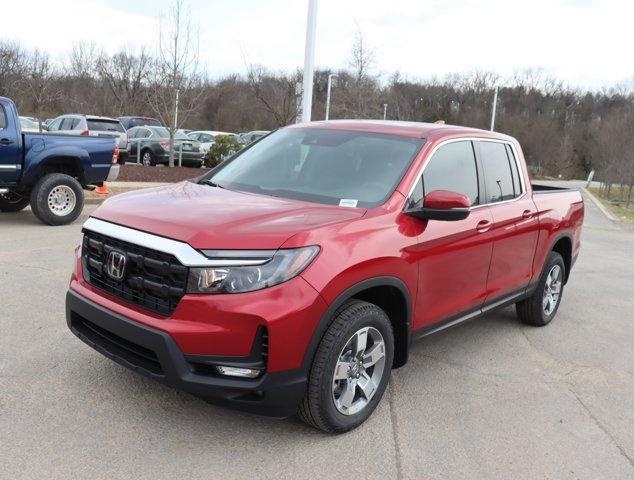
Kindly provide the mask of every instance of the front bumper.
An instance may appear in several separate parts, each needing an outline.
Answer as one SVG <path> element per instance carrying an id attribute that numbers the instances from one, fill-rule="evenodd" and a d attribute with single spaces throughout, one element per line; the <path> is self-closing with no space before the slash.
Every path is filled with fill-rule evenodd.
<path id="1" fill-rule="evenodd" d="M 107 182 L 111 182 L 115 181 L 118 177 L 120 172 L 120 165 L 116 164 L 113 164 L 110 168 L 108 175 L 105 181 Z"/>
<path id="2" fill-rule="evenodd" d="M 293 415 L 305 392 L 307 377 L 302 369 L 275 372 L 265 372 L 257 379 L 241 379 L 220 376 L 216 373 L 204 374 L 191 363 L 192 356 L 185 356 L 169 334 L 128 319 L 93 302 L 70 290 L 66 298 L 66 314 L 68 327 L 79 338 L 94 349 L 122 365 L 159 382 L 190 393 L 211 402 L 239 410 L 271 417 L 287 417 Z M 205 357 L 196 355 L 196 363 L 218 364 L 218 357 Z M 236 365 L 240 364 L 240 357 L 236 357 Z M 231 361 L 225 357 L 222 362 Z"/>

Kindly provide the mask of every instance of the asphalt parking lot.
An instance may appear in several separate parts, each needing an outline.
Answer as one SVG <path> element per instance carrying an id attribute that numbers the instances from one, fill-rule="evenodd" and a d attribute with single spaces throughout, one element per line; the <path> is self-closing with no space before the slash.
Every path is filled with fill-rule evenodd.
<path id="1" fill-rule="evenodd" d="M 127 370 L 87 347 L 67 330 L 64 315 L 64 297 L 81 225 L 93 206 L 74 225 L 52 228 L 39 224 L 29 211 L 0 217 L 0 285 L 2 312 L 0 323 L 0 478 L 69 479 L 177 478 L 190 479 L 277 478 L 538 479 L 633 479 L 634 471 L 634 229 L 613 224 L 588 200 L 582 252 L 568 285 L 556 321 L 542 330 L 521 325 L 511 307 L 424 339 L 413 346 L 409 364 L 393 373 L 389 389 L 376 412 L 364 426 L 344 436 L 329 436 L 306 427 L 297 419 L 269 420 L 225 410 L 153 382 Z"/>

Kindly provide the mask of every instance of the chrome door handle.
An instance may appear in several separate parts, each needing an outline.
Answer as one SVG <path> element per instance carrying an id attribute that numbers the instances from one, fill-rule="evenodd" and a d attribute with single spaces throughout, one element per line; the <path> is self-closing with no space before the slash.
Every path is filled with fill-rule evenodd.
<path id="1" fill-rule="evenodd" d="M 533 212 L 529 210 L 525 210 L 522 214 L 522 218 L 525 219 L 533 218 L 532 217 L 534 213 L 535 212 Z"/>

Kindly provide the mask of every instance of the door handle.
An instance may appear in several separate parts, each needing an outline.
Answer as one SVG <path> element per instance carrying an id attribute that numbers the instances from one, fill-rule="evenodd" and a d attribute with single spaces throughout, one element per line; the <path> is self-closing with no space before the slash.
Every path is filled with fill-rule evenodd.
<path id="1" fill-rule="evenodd" d="M 9 145 L 13 143 L 14 143 L 13 140 L 7 138 L 4 138 L 0 139 L 0 145 Z"/>
<path id="2" fill-rule="evenodd" d="M 476 229 L 479 233 L 483 233 L 489 230 L 492 224 L 490 221 L 486 220 L 482 220 L 477 223 L 476 228 Z"/>
<path id="3" fill-rule="evenodd" d="M 525 219 L 527 219 L 532 218 L 533 214 L 533 212 L 529 210 L 525 210 L 522 214 L 522 218 Z"/>

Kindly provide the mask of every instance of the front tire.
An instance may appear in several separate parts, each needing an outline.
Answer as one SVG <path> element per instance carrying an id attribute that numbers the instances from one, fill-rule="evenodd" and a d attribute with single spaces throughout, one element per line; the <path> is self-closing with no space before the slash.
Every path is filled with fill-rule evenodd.
<path id="1" fill-rule="evenodd" d="M 516 303 L 516 312 L 521 321 L 526 324 L 534 326 L 544 326 L 551 322 L 555 316 L 559 307 L 563 293 L 565 276 L 565 264 L 561 255 L 557 252 L 551 251 L 548 256 L 537 286 L 531 297 Z"/>
<path id="2" fill-rule="evenodd" d="M 0 212 L 9 213 L 13 213 L 21 211 L 29 205 L 30 201 L 29 197 L 23 197 L 14 193 L 10 192 L 0 196 Z"/>
<path id="3" fill-rule="evenodd" d="M 337 312 L 334 320 L 324 335 L 317 349 L 310 372 L 307 391 L 299 409 L 299 417 L 313 427 L 329 433 L 341 433 L 354 429 L 365 421 L 372 413 L 380 401 L 387 386 L 394 355 L 394 337 L 391 323 L 385 312 L 376 305 L 361 300 L 353 300 L 343 305 Z"/>
<path id="4" fill-rule="evenodd" d="M 84 200 L 84 194 L 81 184 L 74 178 L 68 175 L 59 173 L 54 173 L 42 177 L 36 184 L 31 193 L 30 200 L 32 210 L 36 217 L 45 224 L 55 226 L 64 225 L 72 222 L 77 219 L 83 210 Z"/>

